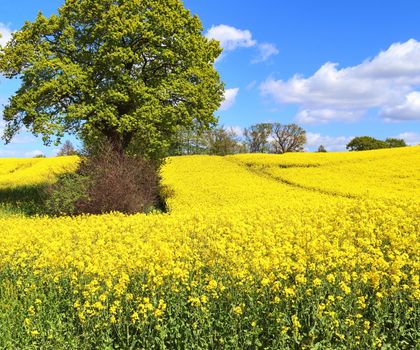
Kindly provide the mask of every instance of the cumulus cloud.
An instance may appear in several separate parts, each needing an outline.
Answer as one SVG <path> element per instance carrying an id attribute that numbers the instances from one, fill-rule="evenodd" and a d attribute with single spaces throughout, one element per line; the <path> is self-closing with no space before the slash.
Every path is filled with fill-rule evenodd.
<path id="1" fill-rule="evenodd" d="M 287 81 L 269 78 L 259 86 L 262 95 L 269 96 L 279 103 L 296 104 L 301 106 L 302 111 L 317 110 L 337 110 L 342 112 L 329 120 L 342 120 L 343 113 L 348 112 L 346 120 L 358 119 L 361 114 L 371 108 L 380 108 L 380 115 L 388 119 L 420 119 L 420 115 L 413 115 L 413 109 L 417 108 L 418 95 L 415 91 L 416 86 L 420 84 L 420 42 L 411 39 L 403 43 L 394 43 L 386 50 L 381 52 L 372 59 L 368 59 L 358 65 L 339 69 L 337 63 L 327 62 L 316 71 L 312 76 L 305 78 L 299 75 L 294 76 Z M 312 115 L 317 114 L 322 117 L 324 114 L 312 111 Z M 312 118 L 306 118 L 312 122 L 316 120 Z M 325 122 L 325 118 L 319 118 L 321 122 Z M 402 116 L 395 113 L 401 112 Z"/>
<path id="2" fill-rule="evenodd" d="M 12 32 L 10 28 L 6 25 L 0 22 L 0 46 L 2 46 L 4 45 L 10 40 Z"/>
<path id="3" fill-rule="evenodd" d="M 258 55 L 250 63 L 259 63 L 264 62 L 272 56 L 277 55 L 279 52 L 275 45 L 271 43 L 259 43 L 253 39 L 251 31 L 239 29 L 228 25 L 223 24 L 219 25 L 214 25 L 206 32 L 206 38 L 218 40 L 225 52 L 235 50 L 239 48 L 246 48 L 257 47 Z"/>
<path id="4" fill-rule="evenodd" d="M 267 61 L 271 56 L 278 55 L 279 51 L 275 45 L 270 43 L 262 43 L 258 45 L 258 57 L 251 61 L 253 63 L 259 63 Z"/>
<path id="5" fill-rule="evenodd" d="M 414 132 L 405 132 L 400 134 L 394 137 L 405 140 L 405 142 L 409 145 L 420 145 L 420 133 Z"/>
<path id="6" fill-rule="evenodd" d="M 224 95 L 224 100 L 221 105 L 219 109 L 221 111 L 227 110 L 228 109 L 233 106 L 236 100 L 239 90 L 239 88 L 229 88 L 231 89 L 226 89 Z"/>
<path id="7" fill-rule="evenodd" d="M 381 112 L 381 116 L 388 120 L 415 120 L 420 119 L 420 92 L 417 91 L 413 91 L 406 96 L 404 102 L 400 104 L 394 106 L 384 107 Z"/>
<path id="8" fill-rule="evenodd" d="M 339 136 L 330 136 L 322 135 L 318 133 L 307 132 L 306 137 L 307 135 L 307 142 L 306 146 L 312 148 L 317 149 L 321 144 L 329 151 L 342 151 L 346 150 L 346 146 L 353 137 Z"/>
<path id="9" fill-rule="evenodd" d="M 210 28 L 206 34 L 206 38 L 214 39 L 219 41 L 223 49 L 227 51 L 231 51 L 241 47 L 250 47 L 255 46 L 257 42 L 252 39 L 252 33 L 248 30 L 241 30 L 231 26 L 222 24 L 221 25 L 213 26 Z"/>

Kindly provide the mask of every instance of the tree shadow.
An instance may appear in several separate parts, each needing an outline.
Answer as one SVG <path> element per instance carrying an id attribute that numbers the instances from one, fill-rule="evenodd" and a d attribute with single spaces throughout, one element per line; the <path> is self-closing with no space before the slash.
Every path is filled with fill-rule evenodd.
<path id="1" fill-rule="evenodd" d="M 39 215 L 44 213 L 45 202 L 46 198 L 46 184 L 41 184 L 37 185 L 31 185 L 19 186 L 8 188 L 0 188 L 0 206 L 2 206 L 5 211 L 12 213 L 17 213 L 29 216 Z"/>
<path id="2" fill-rule="evenodd" d="M 18 214 L 28 216 L 44 215 L 55 216 L 58 214 L 51 214 L 51 208 L 48 207 L 48 200 L 51 195 L 48 182 L 35 185 L 27 185 L 4 188 L 0 188 L 0 216 Z M 166 213 L 170 211 L 167 205 L 167 200 L 174 195 L 173 189 L 168 186 L 162 186 L 158 194 L 157 202 L 154 206 L 146 208 L 143 212 L 145 213 L 156 212 Z"/>

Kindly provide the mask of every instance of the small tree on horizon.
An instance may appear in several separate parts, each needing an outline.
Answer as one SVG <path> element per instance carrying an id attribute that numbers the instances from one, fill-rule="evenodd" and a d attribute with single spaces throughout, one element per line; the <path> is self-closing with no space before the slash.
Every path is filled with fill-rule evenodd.
<path id="1" fill-rule="evenodd" d="M 269 138 L 272 131 L 272 123 L 258 123 L 253 125 L 248 128 L 244 128 L 244 134 L 245 142 L 250 153 L 268 153 L 270 150 Z"/>
<path id="2" fill-rule="evenodd" d="M 306 131 L 298 125 L 294 124 L 290 124 L 272 123 L 272 136 L 273 140 L 272 143 L 274 152 L 282 154 L 288 152 L 300 152 L 304 150 L 304 146 L 306 142 Z"/>
<path id="3" fill-rule="evenodd" d="M 323 153 L 328 151 L 326 149 L 323 145 L 320 145 L 317 150 L 317 152 Z"/>
<path id="4" fill-rule="evenodd" d="M 77 155 L 78 153 L 73 144 L 68 140 L 67 139 L 61 147 L 57 154 L 57 156 L 68 156 Z"/>

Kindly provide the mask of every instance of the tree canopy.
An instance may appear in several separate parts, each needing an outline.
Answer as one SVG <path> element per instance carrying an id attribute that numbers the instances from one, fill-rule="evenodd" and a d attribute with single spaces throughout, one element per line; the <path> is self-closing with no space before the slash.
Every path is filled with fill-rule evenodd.
<path id="1" fill-rule="evenodd" d="M 320 145 L 317 150 L 318 153 L 323 153 L 327 152 L 326 148 L 322 145 Z"/>
<path id="2" fill-rule="evenodd" d="M 57 156 L 68 156 L 77 155 L 78 153 L 77 151 L 71 142 L 72 141 L 66 140 L 62 145 L 60 149 L 57 154 Z"/>
<path id="3" fill-rule="evenodd" d="M 206 128 L 216 123 L 214 111 L 218 109 L 223 98 L 223 85 L 213 63 L 221 52 L 219 42 L 203 37 L 201 21 L 185 9 L 181 0 L 67 0 L 57 13 L 48 18 L 39 13 L 33 22 L 27 22 L 0 51 L 0 73 L 9 78 L 20 78 L 21 86 L 5 107 L 4 114 L 6 125 L 3 138 L 8 143 L 23 126 L 36 135 L 41 135 L 45 144 L 60 140 L 65 133 L 74 133 L 86 138 L 105 137 L 118 152 L 123 152 L 138 134 L 150 144 L 164 144 L 177 129 L 194 123 Z"/>
<path id="4" fill-rule="evenodd" d="M 304 146 L 307 140 L 306 137 L 306 131 L 298 125 L 294 124 L 290 124 L 272 123 L 272 136 L 273 140 L 272 143 L 275 153 L 278 153 L 282 154 L 288 152 L 300 152 L 304 150 Z"/>
<path id="5" fill-rule="evenodd" d="M 346 146 L 347 149 L 351 151 L 357 151 L 370 150 L 386 148 L 404 147 L 407 146 L 403 139 L 391 138 L 387 138 L 385 141 L 379 140 L 369 136 L 362 136 L 360 137 L 356 137 L 351 140 Z"/>
<path id="6" fill-rule="evenodd" d="M 270 151 L 269 137 L 272 131 L 272 123 L 259 123 L 250 126 L 249 128 L 244 128 L 244 136 L 247 147 L 250 153 L 265 153 Z"/>
<path id="7" fill-rule="evenodd" d="M 385 139 L 385 143 L 386 143 L 388 148 L 406 147 L 407 146 L 406 142 L 402 139 L 394 138 L 389 138 Z"/>

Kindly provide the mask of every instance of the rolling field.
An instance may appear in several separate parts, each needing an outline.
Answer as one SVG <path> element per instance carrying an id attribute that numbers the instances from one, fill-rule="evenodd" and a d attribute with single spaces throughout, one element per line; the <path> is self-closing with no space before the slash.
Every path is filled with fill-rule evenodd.
<path id="1" fill-rule="evenodd" d="M 406 148 L 348 153 L 264 155 L 251 154 L 222 157 L 212 156 L 189 156 L 169 158 L 162 171 L 167 197 L 168 212 L 127 216 L 116 213 L 104 215 L 54 218 L 25 216 L 9 209 L 6 202 L 0 221 L 0 348 L 11 349 L 383 349 L 415 349 L 420 339 L 419 277 L 420 267 L 420 146 Z M 0 159 L 0 191 L 4 198 L 17 197 L 24 190 L 53 179 L 52 174 L 75 169 L 78 158 L 65 157 L 49 159 Z"/>

